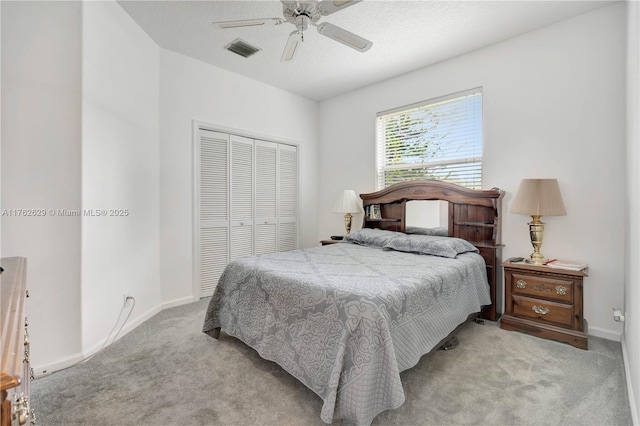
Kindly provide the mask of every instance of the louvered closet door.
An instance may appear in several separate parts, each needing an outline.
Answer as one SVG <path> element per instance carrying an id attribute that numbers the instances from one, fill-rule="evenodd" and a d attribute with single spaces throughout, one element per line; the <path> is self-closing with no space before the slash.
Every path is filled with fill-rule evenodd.
<path id="1" fill-rule="evenodd" d="M 201 297 L 211 296 L 228 261 L 228 226 L 229 222 L 228 213 L 228 157 L 229 135 L 200 129 L 199 134 L 199 213 L 200 265 L 199 269 Z"/>
<path id="2" fill-rule="evenodd" d="M 272 253 L 277 251 L 277 164 L 278 144 L 259 140 L 255 140 L 255 254 L 259 254 Z"/>
<path id="3" fill-rule="evenodd" d="M 278 251 L 296 250 L 298 246 L 297 223 L 298 203 L 298 169 L 297 148 L 294 146 L 279 144 L 278 169 L 279 175 L 278 208 Z"/>
<path id="4" fill-rule="evenodd" d="M 251 256 L 253 252 L 253 183 L 254 179 L 253 154 L 253 139 L 232 135 L 230 136 L 231 148 L 231 227 L 230 250 L 230 260 L 245 256 Z"/>

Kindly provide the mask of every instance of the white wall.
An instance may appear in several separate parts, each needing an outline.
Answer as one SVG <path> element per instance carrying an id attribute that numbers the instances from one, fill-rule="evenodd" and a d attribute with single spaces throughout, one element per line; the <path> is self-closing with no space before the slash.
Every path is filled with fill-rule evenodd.
<path id="1" fill-rule="evenodd" d="M 192 300 L 192 119 L 200 120 L 300 144 L 300 246 L 317 245 L 317 103 L 159 48 L 115 2 L 2 2 L 2 207 L 80 210 L 128 209 L 127 217 L 51 216 L 36 218 L 2 217 L 2 255 L 29 257 L 29 286 L 32 296 L 28 305 L 32 343 L 32 361 L 38 374 L 68 366 L 99 349 L 116 321 L 126 291 L 136 298 L 136 305 L 124 333 L 164 307 Z"/>
<path id="2" fill-rule="evenodd" d="M 128 329 L 159 311 L 161 303 L 159 252 L 159 48 L 117 3 L 100 1 L 83 3 L 82 83 L 83 87 L 82 123 L 82 209 L 105 209 L 109 217 L 82 217 L 82 343 L 85 354 L 97 350 L 113 327 L 123 305 L 123 295 L 128 292 L 137 302 L 128 323 Z M 111 216 L 112 212 L 127 216 Z"/>
<path id="3" fill-rule="evenodd" d="M 640 280 L 640 219 L 640 64 L 640 2 L 627 2 L 628 12 L 627 57 L 627 153 L 628 208 L 626 222 L 628 228 L 626 253 L 625 304 L 626 319 L 624 340 L 625 358 L 629 375 L 627 380 L 631 402 L 631 408 L 635 424 L 639 424 L 638 414 L 640 410 Z"/>
<path id="4" fill-rule="evenodd" d="M 28 258 L 28 285 L 31 296 L 27 305 L 32 341 L 32 364 L 38 374 L 70 365 L 99 348 L 113 327 L 123 304 L 123 293 L 128 292 L 137 300 L 125 332 L 159 310 L 162 304 L 159 271 L 159 49 L 116 2 L 2 2 L 2 162 L 2 204 L 4 209 L 31 208 L 45 209 L 46 217 L 2 217 L 2 256 L 24 256 Z M 80 211 L 103 209 L 128 209 L 128 217 L 64 216 L 50 213 L 59 209 Z"/>
<path id="5" fill-rule="evenodd" d="M 160 216 L 161 244 L 160 258 L 163 301 L 167 304 L 193 298 L 193 263 L 192 246 L 193 242 L 192 157 L 192 120 L 197 120 L 287 141 L 293 141 L 299 143 L 300 197 L 299 231 L 301 248 L 317 245 L 317 195 L 318 191 L 317 148 L 317 103 L 167 50 L 161 49 L 160 72 L 160 189 Z"/>
<path id="6" fill-rule="evenodd" d="M 623 329 L 612 320 L 611 307 L 623 304 L 624 269 L 625 141 L 625 5 L 619 3 L 381 83 L 325 101 L 320 106 L 320 181 L 319 206 L 328 206 L 337 190 L 348 187 L 360 192 L 375 191 L 374 130 L 376 112 L 482 86 L 484 91 L 484 168 L 483 187 L 490 188 L 496 186 L 506 191 L 503 207 L 503 257 L 528 255 L 532 250 L 528 236 L 527 217 L 507 213 L 521 178 L 544 177 L 558 178 L 568 213 L 566 217 L 546 217 L 546 236 L 542 251 L 546 256 L 586 262 L 591 266 L 585 285 L 585 317 L 589 320 L 590 334 L 618 340 Z M 340 232 L 341 220 L 325 208 L 319 211 L 319 236 L 323 237 Z"/>
<path id="7" fill-rule="evenodd" d="M 80 160 L 81 142 L 80 123 L 81 99 L 81 4 L 74 2 L 4 2 L 0 4 L 2 11 L 2 208 L 11 209 L 79 209 L 81 205 L 81 175 Z M 81 257 L 80 250 L 81 226 L 79 217 L 57 217 L 47 213 L 47 217 L 2 217 L 2 256 L 23 256 L 28 258 L 28 288 L 31 296 L 26 307 L 30 325 L 32 365 L 38 365 L 52 359 L 61 359 L 80 351 L 80 285 Z"/>

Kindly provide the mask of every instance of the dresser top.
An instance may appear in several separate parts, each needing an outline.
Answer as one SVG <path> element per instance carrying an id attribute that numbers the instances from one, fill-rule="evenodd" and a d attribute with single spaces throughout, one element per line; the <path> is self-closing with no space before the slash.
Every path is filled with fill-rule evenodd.
<path id="1" fill-rule="evenodd" d="M 502 265 L 504 268 L 515 269 L 530 272 L 538 272 L 554 274 L 559 275 L 565 275 L 577 277 L 587 277 L 588 275 L 585 270 L 578 271 L 566 269 L 556 268 L 551 267 L 543 265 L 535 265 L 524 261 L 518 262 L 514 262 L 510 261 L 514 258 L 510 258 L 503 262 Z"/>

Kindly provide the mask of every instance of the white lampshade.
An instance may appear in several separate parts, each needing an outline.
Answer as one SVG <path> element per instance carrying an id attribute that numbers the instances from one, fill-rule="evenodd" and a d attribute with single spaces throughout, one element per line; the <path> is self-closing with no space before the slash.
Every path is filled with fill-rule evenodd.
<path id="1" fill-rule="evenodd" d="M 511 208 L 511 213 L 526 215 L 551 216 L 563 216 L 567 214 L 559 188 L 557 179 L 523 179 L 521 182 Z"/>
<path id="2" fill-rule="evenodd" d="M 354 190 L 340 190 L 336 195 L 332 208 L 332 212 L 339 213 L 361 213 L 362 211 L 361 203 Z"/>

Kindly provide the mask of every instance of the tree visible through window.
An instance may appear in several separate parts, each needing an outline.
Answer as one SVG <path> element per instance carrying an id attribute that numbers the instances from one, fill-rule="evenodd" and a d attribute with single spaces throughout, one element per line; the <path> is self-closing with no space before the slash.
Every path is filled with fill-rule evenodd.
<path id="1" fill-rule="evenodd" d="M 379 113 L 377 119 L 377 187 L 381 189 L 402 181 L 421 179 L 443 180 L 473 189 L 480 189 L 482 184 L 482 93 L 480 88 L 469 91 L 385 112 Z"/>

